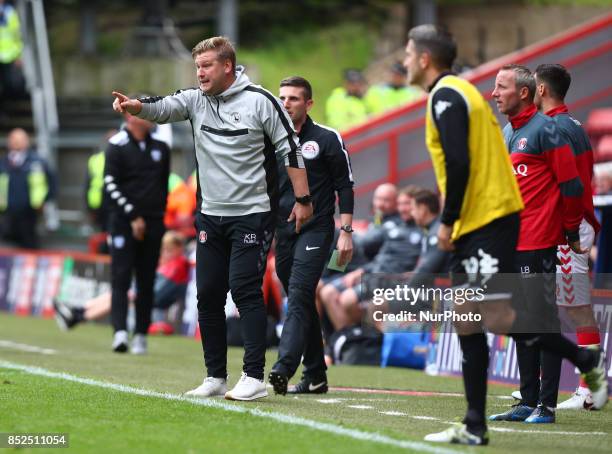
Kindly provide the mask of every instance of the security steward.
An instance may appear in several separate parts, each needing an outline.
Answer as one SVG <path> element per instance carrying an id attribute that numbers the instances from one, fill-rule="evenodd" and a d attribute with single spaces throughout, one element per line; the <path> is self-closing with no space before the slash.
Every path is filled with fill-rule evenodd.
<path id="1" fill-rule="evenodd" d="M 37 229 L 37 222 L 45 203 L 54 200 L 56 191 L 55 177 L 46 160 L 37 154 L 30 146 L 30 140 L 26 131 L 20 128 L 15 128 L 9 132 L 7 140 L 8 154 L 0 160 L 0 214 L 2 218 L 2 237 L 19 248 L 38 249 L 40 245 Z"/>
<path id="2" fill-rule="evenodd" d="M 305 79 L 294 75 L 281 81 L 279 97 L 292 120 L 299 137 L 314 208 L 313 218 L 297 234 L 293 225 L 286 221 L 292 209 L 295 197 L 282 162 L 278 163 L 280 182 L 280 204 L 276 235 L 276 271 L 288 296 L 288 309 L 278 350 L 278 359 L 269 375 L 269 380 L 277 394 L 287 394 L 288 380 L 295 374 L 303 354 L 304 370 L 302 380 L 288 393 L 324 393 L 328 390 L 320 323 L 315 304 L 315 291 L 328 257 L 328 253 L 334 236 L 334 219 L 336 195 L 338 195 L 341 223 L 341 229 L 337 243 L 338 257 L 337 264 L 342 265 L 351 261 L 353 248 L 352 235 L 352 220 L 354 203 L 353 180 L 349 157 L 341 137 L 336 130 L 315 123 L 307 114 L 313 104 L 311 84 Z"/>

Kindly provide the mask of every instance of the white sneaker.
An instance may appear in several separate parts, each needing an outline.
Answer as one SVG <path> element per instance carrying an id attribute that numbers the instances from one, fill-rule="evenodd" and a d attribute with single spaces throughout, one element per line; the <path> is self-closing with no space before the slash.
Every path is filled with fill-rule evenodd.
<path id="1" fill-rule="evenodd" d="M 575 392 L 570 398 L 559 404 L 558 403 L 557 410 L 576 410 L 589 409 L 592 405 L 592 397 L 590 392 L 588 388 L 578 387 Z"/>
<path id="2" fill-rule="evenodd" d="M 250 401 L 268 396 L 267 388 L 263 380 L 259 380 L 248 376 L 243 372 L 240 379 L 233 389 L 225 393 L 225 399 L 230 400 Z"/>
<path id="3" fill-rule="evenodd" d="M 227 391 L 227 380 L 225 379 L 212 377 L 208 377 L 204 379 L 202 384 L 193 390 L 187 391 L 184 395 L 188 397 L 202 397 L 202 398 L 218 396 L 224 396 Z"/>
<path id="4" fill-rule="evenodd" d="M 520 390 L 516 390 L 511 393 L 512 398 L 516 400 L 520 401 L 522 400 L 522 396 Z"/>
<path id="5" fill-rule="evenodd" d="M 608 385 L 606 373 L 605 354 L 603 350 L 599 349 L 596 351 L 597 357 L 597 366 L 588 372 L 581 374 L 581 377 L 588 386 L 591 393 L 592 404 L 588 409 L 600 410 L 606 405 L 609 399 L 608 394 Z"/>
<path id="6" fill-rule="evenodd" d="M 145 355 L 147 352 L 147 339 L 146 335 L 140 334 L 135 334 L 132 340 L 130 352 L 135 355 Z"/>
<path id="7" fill-rule="evenodd" d="M 124 329 L 119 331 L 115 332 L 112 345 L 113 352 L 123 353 L 128 350 L 128 333 Z"/>
<path id="8" fill-rule="evenodd" d="M 465 424 L 457 423 L 451 426 L 450 428 L 438 433 L 432 433 L 425 436 L 423 441 L 442 443 L 448 443 L 468 445 L 487 445 L 489 441 L 488 432 L 485 431 L 481 436 L 469 432 Z"/>

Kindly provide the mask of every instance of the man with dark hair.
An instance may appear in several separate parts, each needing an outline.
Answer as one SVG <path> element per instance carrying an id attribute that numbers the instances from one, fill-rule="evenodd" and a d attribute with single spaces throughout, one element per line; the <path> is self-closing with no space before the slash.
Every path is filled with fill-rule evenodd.
<path id="1" fill-rule="evenodd" d="M 341 137 L 337 131 L 312 121 L 308 114 L 314 102 L 310 83 L 302 77 L 294 76 L 283 79 L 280 83 L 279 97 L 288 113 L 302 145 L 302 151 L 315 210 L 312 219 L 304 225 L 298 235 L 292 225 L 286 222 L 295 197 L 282 163 L 278 165 L 279 175 L 280 203 L 276 239 L 276 271 L 288 296 L 288 307 L 278 350 L 278 358 L 268 377 L 277 394 L 326 393 L 328 389 L 320 322 L 315 303 L 315 291 L 328 257 L 328 253 L 334 236 L 334 216 L 337 193 L 341 222 L 341 230 L 337 241 L 338 265 L 342 266 L 351 260 L 353 247 L 352 240 L 352 220 L 354 201 L 352 172 L 349 157 Z M 288 381 L 295 373 L 303 356 L 304 369 L 302 379 L 297 385 L 288 391 Z"/>
<path id="2" fill-rule="evenodd" d="M 437 248 L 438 242 L 437 234 L 440 224 L 440 203 L 438 195 L 431 191 L 426 189 L 422 189 L 413 194 L 412 215 L 415 223 L 423 232 L 422 247 L 420 256 L 416 267 L 412 273 L 408 282 L 408 286 L 413 287 L 418 287 L 422 285 L 433 285 L 435 276 L 438 274 L 448 271 L 448 264 L 450 257 L 450 252 Z"/>
<path id="3" fill-rule="evenodd" d="M 542 341 L 517 342 L 517 356 L 521 380 L 521 401 L 506 412 L 491 416 L 490 420 L 521 421 L 532 423 L 554 423 L 558 383 L 542 383 L 541 393 L 539 376 L 541 350 L 547 350 L 569 359 L 583 371 L 603 369 L 604 357 L 599 350 L 591 351 L 579 348 L 560 334 L 560 324 L 555 303 L 555 269 L 557 245 L 568 243 L 577 254 L 581 252 L 578 228 L 583 216 L 582 199 L 583 189 L 571 149 L 553 120 L 539 113 L 533 103 L 536 85 L 530 71 L 522 65 L 506 65 L 498 72 L 492 94 L 500 112 L 508 116 L 510 122 L 504 129 L 504 135 L 525 206 L 521 214 L 520 232 L 515 259 L 515 272 L 520 273 L 518 295 L 514 300 L 516 308 L 529 315 L 525 325 L 516 325 L 513 332 Z M 597 394 L 597 407 L 601 408 L 607 401 L 607 381 L 600 383 L 592 382 L 592 392 Z M 543 342 L 554 341 L 553 348 Z M 555 358 L 549 354 L 544 360 Z M 594 373 L 587 378 L 597 378 Z"/>
<path id="4" fill-rule="evenodd" d="M 582 199 L 583 217 L 579 228 L 581 249 L 586 252 L 581 254 L 573 251 L 568 244 L 558 246 L 557 256 L 560 263 L 557 267 L 557 305 L 564 307 L 567 313 L 576 326 L 576 333 L 578 345 L 596 349 L 600 349 L 600 332 L 594 316 L 590 298 L 590 285 L 588 271 L 589 250 L 600 227 L 594 213 L 592 184 L 593 168 L 593 152 L 588 136 L 577 120 L 570 116 L 564 100 L 571 83 L 571 77 L 566 68 L 558 64 L 542 64 L 537 67 L 534 75 L 536 86 L 535 103 L 539 110 L 554 120 L 561 134 L 567 139 L 575 157 L 577 170 L 584 189 Z M 542 364 L 542 387 L 546 384 L 553 387 L 558 386 L 561 367 L 561 358 L 553 356 L 547 352 L 543 352 Z M 592 405 L 592 396 L 586 384 L 581 378 L 579 386 L 571 398 L 558 405 L 556 409 L 589 409 Z M 558 389 L 551 389 L 549 393 L 557 393 Z"/>
<path id="5" fill-rule="evenodd" d="M 104 187 L 109 205 L 108 229 L 110 241 L 112 295 L 111 300 L 111 316 L 114 333 L 112 348 L 116 352 L 126 352 L 128 348 L 127 318 L 128 310 L 128 292 L 134 275 L 138 291 L 135 302 L 136 314 L 136 325 L 130 348 L 132 354 L 145 354 L 147 350 L 147 337 L 153 304 L 155 273 L 160 253 L 161 241 L 165 231 L 163 218 L 166 207 L 168 181 L 170 166 L 170 150 L 167 144 L 154 138 L 151 133 L 154 124 L 124 111 L 125 128 L 108 139 L 104 167 Z"/>
<path id="6" fill-rule="evenodd" d="M 223 37 L 212 37 L 199 42 L 192 51 L 200 87 L 181 90 L 170 96 L 131 99 L 116 91 L 113 106 L 116 111 L 129 113 L 159 123 L 189 120 L 193 128 L 197 168 L 197 194 L 199 209 L 196 219 L 198 238 L 196 254 L 196 273 L 199 319 L 207 376 L 200 386 L 188 392 L 187 396 L 202 397 L 223 396 L 231 400 L 252 400 L 267 396 L 264 374 L 267 323 L 262 291 L 267 256 L 274 232 L 279 201 L 277 158 L 283 162 L 296 196 L 288 221 L 295 221 L 296 233 L 312 215 L 312 204 L 299 143 L 289 117 L 277 98 L 262 88 L 251 83 L 242 66 L 237 66 L 234 49 L 230 41 Z M 227 341 L 224 305 L 229 289 L 240 313 L 245 349 L 243 373 L 235 387 L 227 392 Z"/>
<path id="7" fill-rule="evenodd" d="M 438 236 L 439 248 L 452 252 L 450 265 L 453 286 L 466 285 L 483 289 L 486 298 L 482 302 L 468 301 L 453 308 L 460 314 L 482 313 L 483 324 L 491 331 L 499 333 L 515 332 L 529 320 L 527 313 L 509 307 L 513 290 L 500 274 L 514 271 L 514 253 L 519 235 L 519 211 L 524 207 L 499 126 L 488 104 L 475 86 L 449 73 L 457 50 L 455 42 L 449 33 L 433 25 L 422 25 L 412 29 L 408 36 L 405 64 L 409 73 L 409 82 L 417 84 L 430 91 L 426 117 L 426 140 L 432 159 L 439 188 L 445 199 Z M 485 415 L 488 360 L 488 347 L 480 322 L 455 323 L 463 355 L 462 369 L 468 408 L 463 424 L 425 437 L 427 441 L 480 445 L 489 443 Z M 513 334 L 517 341 L 538 344 L 563 354 L 584 372 L 590 385 L 596 390 L 600 405 L 607 392 L 605 373 L 598 365 L 601 354 L 580 349 L 557 333 L 540 336 Z"/>

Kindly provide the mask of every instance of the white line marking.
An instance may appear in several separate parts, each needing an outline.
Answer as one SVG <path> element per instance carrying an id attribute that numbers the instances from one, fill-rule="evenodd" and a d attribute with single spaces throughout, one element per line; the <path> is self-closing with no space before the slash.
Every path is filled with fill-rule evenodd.
<path id="1" fill-rule="evenodd" d="M 409 416 L 414 419 L 425 420 L 433 421 L 434 420 L 439 420 L 439 418 L 427 416 L 423 416 L 416 415 L 412 416 Z"/>
<path id="2" fill-rule="evenodd" d="M 539 434 L 560 435 L 608 435 L 604 432 L 582 432 L 560 431 L 555 431 L 533 430 L 527 430 L 506 428 L 494 427 L 489 426 L 488 430 L 499 432 L 527 433 Z"/>
<path id="3" fill-rule="evenodd" d="M 347 408 L 360 409 L 365 409 L 363 410 L 369 409 L 373 409 L 373 407 L 368 405 L 348 405 Z"/>
<path id="4" fill-rule="evenodd" d="M 0 360 L 0 368 L 18 370 L 29 374 L 59 379 L 135 395 L 158 398 L 175 401 L 180 401 L 196 405 L 255 416 L 274 420 L 281 423 L 306 427 L 312 429 L 354 439 L 394 446 L 407 449 L 436 454 L 458 454 L 459 451 L 430 445 L 416 441 L 400 440 L 378 433 L 346 428 L 338 425 L 311 420 L 293 415 L 264 411 L 258 408 L 249 408 L 212 399 L 197 399 L 187 398 L 181 395 L 159 392 L 85 378 L 66 373 L 54 372 L 41 368 L 23 365 Z"/>
<path id="5" fill-rule="evenodd" d="M 320 403 L 327 404 L 332 404 L 341 402 L 341 400 L 339 399 L 335 399 L 331 398 L 333 399 L 317 399 L 316 401 Z"/>
<path id="6" fill-rule="evenodd" d="M 407 416 L 407 414 L 402 412 L 394 411 L 379 411 L 380 415 L 381 414 L 392 416 Z"/>
<path id="7" fill-rule="evenodd" d="M 56 354 L 57 352 L 56 350 L 35 346 L 19 343 L 14 342 L 6 340 L 0 340 L 0 347 L 3 348 L 11 349 L 28 352 L 34 353 L 38 353 L 48 355 Z"/>

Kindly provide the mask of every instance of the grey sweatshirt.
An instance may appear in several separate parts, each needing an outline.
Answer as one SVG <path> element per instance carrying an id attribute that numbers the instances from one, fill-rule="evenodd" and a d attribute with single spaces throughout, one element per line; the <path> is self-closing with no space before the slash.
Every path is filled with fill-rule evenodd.
<path id="1" fill-rule="evenodd" d="M 198 176 L 198 202 L 202 213 L 218 216 L 237 216 L 277 210 L 279 201 L 277 159 L 289 167 L 304 168 L 299 141 L 293 127 L 292 122 L 279 100 L 262 87 L 252 84 L 241 66 L 236 66 L 236 81 L 227 90 L 217 96 L 207 96 L 198 88 L 180 90 L 170 96 L 142 98 L 142 110 L 137 116 L 158 123 L 164 123 L 189 120 L 193 129 Z"/>

